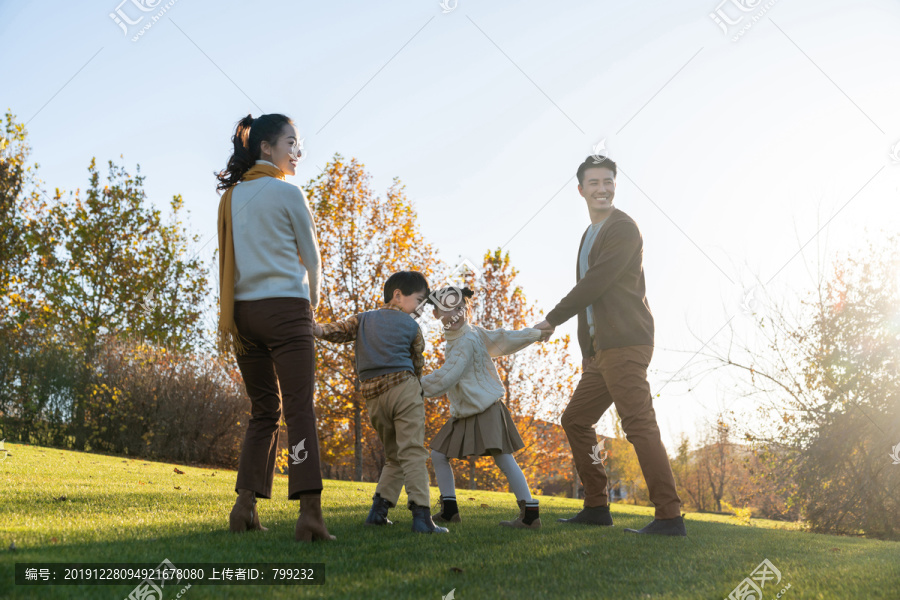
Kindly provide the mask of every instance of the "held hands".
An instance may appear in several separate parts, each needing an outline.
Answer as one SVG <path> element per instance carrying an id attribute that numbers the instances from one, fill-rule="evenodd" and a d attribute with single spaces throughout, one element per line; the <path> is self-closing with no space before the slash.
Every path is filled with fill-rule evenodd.
<path id="1" fill-rule="evenodd" d="M 556 328 L 550 324 L 545 320 L 533 326 L 538 329 L 542 330 L 542 333 L 539 341 L 543 342 L 549 340 L 552 336 Z"/>
<path id="2" fill-rule="evenodd" d="M 313 330 L 314 336 L 317 338 L 321 338 L 323 334 L 323 330 L 321 325 L 317 323 L 314 323 Z"/>

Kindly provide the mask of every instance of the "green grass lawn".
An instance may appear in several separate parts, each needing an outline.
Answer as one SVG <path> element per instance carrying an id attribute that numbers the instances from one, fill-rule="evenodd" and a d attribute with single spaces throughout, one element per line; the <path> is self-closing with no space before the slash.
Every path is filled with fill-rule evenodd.
<path id="1" fill-rule="evenodd" d="M 511 494 L 459 491 L 462 520 L 445 535 L 411 534 L 409 510 L 392 508 L 393 527 L 373 528 L 363 525 L 375 484 L 327 481 L 323 497 L 326 521 L 337 542 L 298 545 L 292 538 L 298 503 L 286 501 L 287 477 L 276 477 L 273 500 L 259 502 L 261 520 L 271 530 L 234 535 L 226 529 L 234 497 L 235 472 L 179 466 L 184 475 L 173 472 L 176 465 L 6 443 L 10 455 L 0 463 L 0 598 L 125 598 L 135 586 L 15 586 L 15 562 L 170 562 L 324 563 L 325 584 L 320 586 L 286 585 L 257 586 L 193 585 L 181 598 L 269 598 L 440 599 L 454 589 L 456 599 L 608 598 L 723 599 L 766 558 L 783 574 L 779 585 L 767 584 L 762 598 L 771 599 L 789 583 L 784 599 L 900 599 L 900 543 L 809 534 L 783 523 L 755 519 L 749 527 L 728 516 L 687 513 L 688 539 L 624 535 L 623 528 L 644 526 L 652 516 L 650 508 L 614 505 L 615 528 L 597 528 L 557 524 L 555 519 L 578 511 L 580 501 L 551 497 L 541 498 L 542 531 L 509 530 L 497 524 L 518 512 Z M 167 588 L 167 600 L 180 590 Z"/>

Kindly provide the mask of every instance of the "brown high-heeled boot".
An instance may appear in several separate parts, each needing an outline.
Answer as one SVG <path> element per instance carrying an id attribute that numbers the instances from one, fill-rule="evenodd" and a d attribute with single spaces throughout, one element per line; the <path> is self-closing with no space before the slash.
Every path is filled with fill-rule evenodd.
<path id="1" fill-rule="evenodd" d="M 248 530 L 253 530 L 268 531 L 268 528 L 261 526 L 257 511 L 255 494 L 254 490 L 238 489 L 238 496 L 230 515 L 229 519 L 230 523 L 230 530 L 233 532 L 242 532 Z"/>
<path id="2" fill-rule="evenodd" d="M 321 508 L 321 494 L 300 495 L 300 513 L 295 528 L 295 540 L 305 542 L 334 540 L 337 538 L 329 533 L 323 519 Z"/>

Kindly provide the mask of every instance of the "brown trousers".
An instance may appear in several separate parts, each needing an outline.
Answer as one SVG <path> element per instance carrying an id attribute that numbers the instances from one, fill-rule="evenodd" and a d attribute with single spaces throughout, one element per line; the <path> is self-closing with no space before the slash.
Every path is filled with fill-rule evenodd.
<path id="1" fill-rule="evenodd" d="M 426 507 L 430 506 L 429 478 L 426 464 L 428 453 L 424 446 L 425 420 L 424 395 L 419 379 L 411 377 L 374 398 L 367 400 L 367 408 L 372 425 L 385 449 L 386 460 L 375 491 L 396 506 L 402 488 L 405 484 L 409 502 Z"/>
<path id="2" fill-rule="evenodd" d="M 668 457 L 660 435 L 646 373 L 653 353 L 653 347 L 648 345 L 633 346 L 599 350 L 585 370 L 561 419 L 571 447 L 577 471 L 584 485 L 585 495 L 584 506 L 608 505 L 607 476 L 603 463 L 594 464 L 592 456 L 597 437 L 594 426 L 613 403 L 619 415 L 626 438 L 633 445 L 658 519 L 668 519 L 680 516 L 681 505 Z"/>
<path id="3" fill-rule="evenodd" d="M 236 488 L 254 490 L 256 497 L 271 498 L 274 470 L 278 450 L 279 426 L 283 413 L 288 432 L 288 450 L 294 455 L 288 457 L 288 499 L 297 499 L 300 493 L 322 491 L 322 483 L 314 405 L 315 357 L 312 310 L 308 299 L 296 297 L 281 297 L 249 301 L 236 301 L 234 307 L 235 325 L 250 351 L 236 357 L 251 403 L 251 416 L 241 450 Z"/>

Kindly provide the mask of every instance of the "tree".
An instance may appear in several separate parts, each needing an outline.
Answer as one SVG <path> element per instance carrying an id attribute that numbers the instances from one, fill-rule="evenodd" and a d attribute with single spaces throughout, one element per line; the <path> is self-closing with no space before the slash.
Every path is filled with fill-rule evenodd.
<path id="1" fill-rule="evenodd" d="M 14 309 L 15 290 L 19 289 L 19 283 L 28 255 L 24 241 L 25 219 L 22 213 L 31 194 L 35 194 L 35 176 L 36 166 L 27 165 L 31 149 L 27 143 L 27 133 L 22 123 L 17 123 L 13 114 L 8 111 L 5 115 L 5 122 L 0 133 L 0 308 L 0 327 L 13 327 L 18 320 L 13 313 Z"/>
<path id="2" fill-rule="evenodd" d="M 92 360 L 104 335 L 140 336 L 181 352 L 187 352 L 199 342 L 199 322 L 207 287 L 204 264 L 199 258 L 187 256 L 189 241 L 197 242 L 199 236 L 188 237 L 178 217 L 184 205 L 181 196 L 174 196 L 170 204 L 172 213 L 168 224 L 162 221 L 160 211 L 147 206 L 141 173 L 133 177 L 110 160 L 107 184 L 102 187 L 94 159 L 89 166 L 89 185 L 83 198 L 80 190 L 68 195 L 57 189 L 51 202 L 43 195 L 34 197 L 24 226 L 24 241 L 29 257 L 12 298 L 24 319 L 48 336 L 76 344 L 83 357 L 83 382 L 74 392 L 72 422 L 76 448 L 84 448 L 87 381 Z"/>
<path id="3" fill-rule="evenodd" d="M 729 436 L 730 428 L 721 415 L 712 429 L 711 435 L 707 434 L 704 446 L 698 452 L 700 465 L 705 474 L 711 496 L 717 512 L 722 512 L 722 499 L 725 494 L 726 485 L 730 482 L 731 462 L 731 446 Z"/>
<path id="4" fill-rule="evenodd" d="M 747 438 L 756 445 L 763 464 L 776 464 L 777 488 L 789 493 L 788 506 L 796 502 L 813 530 L 894 538 L 900 533 L 900 501 L 896 493 L 900 483 L 900 472 L 888 457 L 900 427 L 900 290 L 900 248 L 897 233 L 878 237 L 865 248 L 836 262 L 829 277 L 820 274 L 816 287 L 802 299 L 798 315 L 773 304 L 756 317 L 767 351 L 753 353 L 744 342 L 706 353 L 714 369 L 727 368 L 737 375 L 747 395 L 762 396 L 761 416 L 748 427 Z"/>

